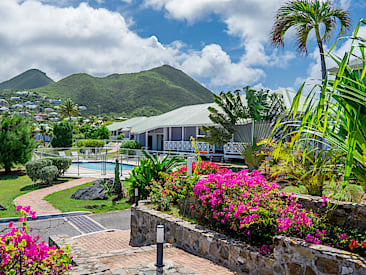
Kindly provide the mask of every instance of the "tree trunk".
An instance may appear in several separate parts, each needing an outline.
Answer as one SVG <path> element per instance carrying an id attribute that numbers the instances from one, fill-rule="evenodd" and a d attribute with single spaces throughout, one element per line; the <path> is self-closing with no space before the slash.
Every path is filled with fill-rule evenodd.
<path id="1" fill-rule="evenodd" d="M 9 163 L 5 163 L 4 167 L 5 169 L 5 174 L 10 174 L 11 170 L 11 164 Z"/>
<path id="2" fill-rule="evenodd" d="M 320 36 L 319 28 L 316 28 L 316 33 L 317 41 L 320 53 L 321 63 L 322 81 L 323 79 L 323 82 L 326 77 L 326 66 L 324 53 L 323 44 L 322 40 Z"/>

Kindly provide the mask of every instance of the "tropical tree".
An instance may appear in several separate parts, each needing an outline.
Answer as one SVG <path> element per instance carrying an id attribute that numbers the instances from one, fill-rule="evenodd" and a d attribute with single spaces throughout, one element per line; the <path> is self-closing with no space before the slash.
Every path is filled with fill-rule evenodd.
<path id="1" fill-rule="evenodd" d="M 308 38 L 311 31 L 314 30 L 320 54 L 322 78 L 324 80 L 326 76 L 326 66 L 324 52 L 323 43 L 329 40 L 336 27 L 337 19 L 340 23 L 340 34 L 349 29 L 351 25 L 351 21 L 349 13 L 342 9 L 337 9 L 333 8 L 330 1 L 312 0 L 296 0 L 292 1 L 289 1 L 279 8 L 277 12 L 271 34 L 271 41 L 276 46 L 284 46 L 284 36 L 287 31 L 293 27 L 296 31 L 296 35 L 297 39 L 296 44 L 298 52 L 308 54 L 307 46 Z M 321 35 L 321 30 L 322 24 L 324 27 L 324 31 Z"/>
<path id="2" fill-rule="evenodd" d="M 20 116 L 16 115 L 4 114 L 0 119 L 0 166 L 5 168 L 5 173 L 10 173 L 12 167 L 16 164 L 24 164 L 31 159 L 33 150 L 35 148 L 35 144 L 34 139 L 31 138 L 31 126 L 29 122 L 25 119 Z"/>
<path id="3" fill-rule="evenodd" d="M 61 122 L 54 125 L 53 132 L 54 136 L 51 142 L 52 147 L 71 147 L 72 145 L 73 129 L 73 125 L 66 121 L 65 122 Z"/>
<path id="4" fill-rule="evenodd" d="M 59 112 L 61 115 L 62 119 L 66 117 L 68 117 L 70 121 L 73 115 L 79 114 L 80 116 L 80 113 L 78 109 L 78 105 L 73 103 L 73 102 L 69 97 L 64 103 L 59 105 L 60 109 L 59 108 Z"/>
<path id="5" fill-rule="evenodd" d="M 285 140 L 289 136 L 296 136 L 305 143 L 317 140 L 322 140 L 325 146 L 334 146 L 345 156 L 343 189 L 346 187 L 351 175 L 355 177 L 361 182 L 366 184 L 366 83 L 365 79 L 366 71 L 366 60 L 365 55 L 366 39 L 358 36 L 358 31 L 362 23 L 366 24 L 366 20 L 361 20 L 351 38 L 352 43 L 349 51 L 344 54 L 343 58 L 339 58 L 330 54 L 330 56 L 338 65 L 338 70 L 335 74 L 335 79 L 325 79 L 321 86 L 321 90 L 322 96 L 318 99 L 314 88 L 308 96 L 304 106 L 300 106 L 299 99 L 304 90 L 300 88 L 292 106 L 286 122 L 279 122 L 277 126 L 284 125 L 284 135 L 280 138 L 280 143 Z M 354 67 L 353 59 L 357 61 L 359 67 Z M 277 152 L 282 149 L 279 145 Z M 337 42 L 330 48 L 333 49 Z M 289 131 L 286 129 L 293 129 Z"/>
<path id="6" fill-rule="evenodd" d="M 248 86 L 243 89 L 245 93 L 245 100 L 241 95 L 239 90 L 235 90 L 233 94 L 230 90 L 228 93 L 222 92 L 218 95 L 213 94 L 214 101 L 220 109 L 213 107 L 208 108 L 210 113 L 209 117 L 216 126 L 204 126 L 203 129 L 208 135 L 204 137 L 199 137 L 199 141 L 203 141 L 208 142 L 213 145 L 216 144 L 225 144 L 231 141 L 234 135 L 236 140 L 242 142 L 238 149 L 241 153 L 250 169 L 257 168 L 259 160 L 256 156 L 256 152 L 260 149 L 256 142 L 264 138 L 268 138 L 276 121 L 283 113 L 285 109 L 282 95 L 265 90 L 254 90 Z"/>

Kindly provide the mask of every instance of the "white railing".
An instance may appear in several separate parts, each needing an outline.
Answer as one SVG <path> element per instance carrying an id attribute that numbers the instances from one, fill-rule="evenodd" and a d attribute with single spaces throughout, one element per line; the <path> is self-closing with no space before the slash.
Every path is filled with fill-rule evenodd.
<path id="1" fill-rule="evenodd" d="M 224 154 L 227 155 L 240 155 L 244 148 L 245 143 L 237 142 L 230 142 L 224 145 Z"/>
<path id="2" fill-rule="evenodd" d="M 164 141 L 164 150 L 167 151 L 186 151 L 193 152 L 194 150 L 193 146 L 191 141 Z M 213 151 L 213 145 L 212 147 L 209 143 L 203 142 L 196 142 L 198 149 L 199 152 L 206 152 L 208 153 Z"/>

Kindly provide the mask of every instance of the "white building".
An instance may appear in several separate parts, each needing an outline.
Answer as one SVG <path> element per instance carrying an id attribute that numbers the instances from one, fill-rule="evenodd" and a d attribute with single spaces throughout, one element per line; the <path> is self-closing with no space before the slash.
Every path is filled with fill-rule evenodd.
<path id="1" fill-rule="evenodd" d="M 202 126 L 212 126 L 216 125 L 209 118 L 210 113 L 207 108 L 211 106 L 221 109 L 214 103 L 185 106 L 158 116 L 148 117 L 137 117 L 121 122 L 116 122 L 106 127 L 112 132 L 112 138 L 116 138 L 119 134 L 123 134 L 125 138 L 133 139 L 139 142 L 147 149 L 157 151 L 169 151 L 192 152 L 193 148 L 190 139 L 193 136 L 197 141 L 197 137 L 205 134 L 202 130 Z M 249 120 L 244 122 L 240 127 L 240 138 L 234 134 L 232 141 L 222 146 L 213 146 L 204 142 L 197 142 L 199 150 L 202 154 L 211 155 L 221 155 L 227 158 L 241 158 L 240 154 L 242 147 L 242 138 L 250 139 L 252 132 L 252 122 Z M 296 92 L 285 89 L 274 91 L 282 94 L 286 108 L 290 108 Z M 261 127 L 268 130 L 262 132 L 264 138 L 272 128 L 266 127 L 266 123 L 258 122 L 256 127 Z M 305 103 L 305 98 L 302 96 L 300 104 Z M 245 103 L 245 95 L 243 99 Z"/>

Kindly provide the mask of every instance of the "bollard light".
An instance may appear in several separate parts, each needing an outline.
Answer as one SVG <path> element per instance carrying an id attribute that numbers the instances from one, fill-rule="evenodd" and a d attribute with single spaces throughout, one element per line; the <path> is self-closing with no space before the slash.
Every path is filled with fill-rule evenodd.
<path id="1" fill-rule="evenodd" d="M 163 252 L 164 234 L 164 225 L 158 225 L 157 228 L 157 238 L 156 236 L 157 244 L 157 260 L 155 266 L 159 268 L 160 268 L 164 266 L 163 261 Z"/>
<path id="2" fill-rule="evenodd" d="M 135 204 L 137 208 L 138 204 L 138 198 L 139 200 L 138 195 L 138 188 L 135 188 Z"/>

